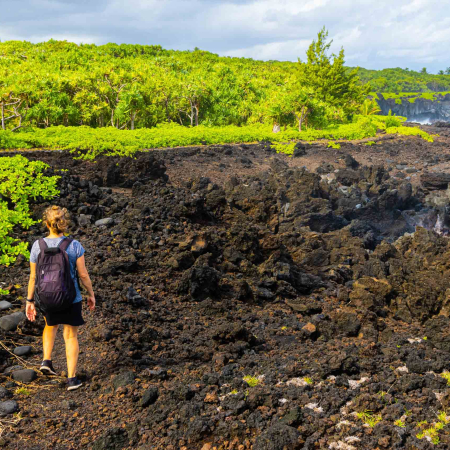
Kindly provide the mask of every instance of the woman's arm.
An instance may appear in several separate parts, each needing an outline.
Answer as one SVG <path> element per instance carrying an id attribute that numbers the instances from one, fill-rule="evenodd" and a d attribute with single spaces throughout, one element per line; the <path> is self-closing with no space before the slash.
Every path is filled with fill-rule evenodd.
<path id="1" fill-rule="evenodd" d="M 30 262 L 30 275 L 28 287 L 28 292 L 26 306 L 26 316 L 30 321 L 34 321 L 36 316 L 36 311 L 34 303 L 28 301 L 28 299 L 33 300 L 34 296 L 36 279 L 36 263 Z"/>
<path id="2" fill-rule="evenodd" d="M 87 270 L 85 264 L 85 259 L 84 255 L 77 259 L 76 264 L 78 274 L 81 284 L 85 287 L 88 292 L 88 305 L 91 310 L 94 310 L 95 306 L 95 296 L 90 278 Z"/>

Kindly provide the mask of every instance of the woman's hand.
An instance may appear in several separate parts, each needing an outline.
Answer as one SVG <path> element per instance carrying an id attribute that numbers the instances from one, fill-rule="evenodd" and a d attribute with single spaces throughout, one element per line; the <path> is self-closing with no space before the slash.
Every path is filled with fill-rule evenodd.
<path id="1" fill-rule="evenodd" d="M 29 321 L 30 320 L 31 322 L 35 321 L 36 315 L 36 309 L 34 303 L 28 302 L 26 304 L 26 315 Z"/>
<path id="2" fill-rule="evenodd" d="M 95 307 L 95 296 L 93 293 L 92 295 L 88 295 L 87 300 L 88 306 L 91 311 L 94 311 Z"/>

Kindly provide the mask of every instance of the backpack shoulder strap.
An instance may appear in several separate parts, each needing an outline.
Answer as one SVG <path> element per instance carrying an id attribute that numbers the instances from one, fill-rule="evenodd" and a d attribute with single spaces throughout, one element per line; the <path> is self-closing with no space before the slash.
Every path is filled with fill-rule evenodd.
<path id="1" fill-rule="evenodd" d="M 57 247 L 66 252 L 68 248 L 73 241 L 72 239 L 68 238 L 63 238 Z"/>
<path id="2" fill-rule="evenodd" d="M 45 250 L 46 248 L 47 250 L 48 246 L 45 241 L 44 238 L 42 238 L 38 240 L 38 242 L 41 254 L 43 254 Z"/>

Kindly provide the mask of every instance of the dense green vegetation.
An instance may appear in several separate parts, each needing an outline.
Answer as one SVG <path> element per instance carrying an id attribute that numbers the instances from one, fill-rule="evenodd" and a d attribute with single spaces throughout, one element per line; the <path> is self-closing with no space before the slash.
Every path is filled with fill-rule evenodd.
<path id="1" fill-rule="evenodd" d="M 109 44 L 104 46 L 84 45 L 54 41 L 39 44 L 11 41 L 0 44 L 0 101 L 2 129 L 13 129 L 29 125 L 42 128 L 56 125 L 102 127 L 112 126 L 118 129 L 131 129 L 155 126 L 160 123 L 176 123 L 193 126 L 200 124 L 207 126 L 238 125 L 276 121 L 277 111 L 273 110 L 273 98 L 282 98 L 287 101 L 313 101 L 311 92 L 302 92 L 299 98 L 286 99 L 298 87 L 299 64 L 276 62 L 265 63 L 247 59 L 225 58 L 203 51 L 183 52 L 167 51 L 158 46 L 121 45 Z M 322 117 L 327 105 L 322 105 Z"/>
<path id="2" fill-rule="evenodd" d="M 413 103 L 418 99 L 422 98 L 423 99 L 434 101 L 440 101 L 445 95 L 450 94 L 450 91 L 445 91 L 441 92 L 426 92 L 422 93 L 418 92 L 413 93 L 413 92 L 386 93 L 381 93 L 386 100 L 392 98 L 396 100 L 396 103 L 401 104 L 403 100 L 408 102 Z M 372 92 L 368 95 L 376 100 L 378 97 L 378 93 Z"/>
<path id="3" fill-rule="evenodd" d="M 19 254 L 28 255 L 28 244 L 15 239 L 10 235 L 16 225 L 26 228 L 37 222 L 31 219 L 29 205 L 30 199 L 42 198 L 47 199 L 51 198 L 58 194 L 56 185 L 58 176 L 45 176 L 45 171 L 48 166 L 40 161 L 31 162 L 24 157 L 19 155 L 14 157 L 6 157 L 0 158 L 0 265 L 8 265 L 14 262 Z"/>
<path id="4" fill-rule="evenodd" d="M 376 70 L 359 69 L 359 77 L 363 83 L 369 83 L 373 92 L 390 93 L 412 93 L 433 92 L 450 91 L 450 68 L 441 74 L 437 75 L 429 74 L 425 71 L 417 72 L 409 69 L 394 68 L 390 69 Z"/>
<path id="5" fill-rule="evenodd" d="M 344 54 L 328 56 L 329 45 L 326 41 L 327 34 L 323 29 L 308 51 L 306 63 L 256 61 L 251 59 L 222 57 L 205 51 L 169 51 L 157 46 L 125 45 L 108 44 L 103 46 L 83 45 L 53 40 L 37 44 L 19 41 L 0 42 L 0 103 L 1 125 L 2 129 L 16 129 L 24 126 L 45 127 L 58 125 L 71 126 L 85 125 L 95 127 L 113 126 L 119 129 L 130 129 L 154 126 L 159 123 L 175 122 L 185 125 L 225 126 L 289 121 L 288 122 L 322 127 L 324 121 L 342 120 L 353 113 L 364 89 L 359 82 L 370 82 L 372 92 L 414 93 L 450 91 L 450 75 L 434 75 L 402 69 L 385 69 L 380 71 L 344 68 Z"/>
<path id="6" fill-rule="evenodd" d="M 178 123 L 185 125 L 223 126 L 263 123 L 283 125 L 287 123 L 319 127 L 334 121 L 344 120 L 355 111 L 367 89 L 360 84 L 356 70 L 344 69 L 344 52 L 328 57 L 329 44 L 326 40 L 327 34 L 323 29 L 308 51 L 306 63 L 279 62 L 275 61 L 264 62 L 241 58 L 226 58 L 203 51 L 169 51 L 157 46 L 123 45 L 110 44 L 102 46 L 81 45 L 53 40 L 38 44 L 18 41 L 0 42 L 0 104 L 2 128 L 13 130 L 26 125 L 43 128 L 56 125 L 101 127 L 112 126 L 121 129 L 149 128 L 161 123 Z M 450 77 L 424 74 L 399 69 L 372 71 L 361 69 L 358 73 L 363 81 L 371 81 L 372 91 L 387 92 L 441 90 L 450 89 Z M 428 81 L 435 78 L 440 81 L 434 84 Z M 404 82 L 405 77 L 418 82 Z"/>
<path id="7" fill-rule="evenodd" d="M 295 140 L 311 141 L 321 139 L 333 140 L 340 139 L 360 139 L 375 136 L 378 129 L 386 130 L 387 133 L 396 133 L 406 135 L 418 135 L 428 140 L 432 137 L 417 128 L 403 127 L 402 122 L 406 119 L 392 116 L 387 116 L 369 115 L 371 116 L 356 116 L 354 122 L 342 124 L 333 124 L 320 130 L 311 128 L 303 129 L 300 133 L 295 126 L 287 127 L 279 133 L 273 133 L 270 125 L 257 124 L 240 127 L 231 125 L 222 127 L 208 127 L 201 125 L 197 127 L 184 127 L 177 124 L 162 124 L 150 129 L 128 130 L 118 130 L 112 127 L 103 128 L 77 127 L 51 127 L 44 129 L 34 129 L 17 133 L 6 131 L 0 133 L 0 148 L 11 149 L 24 148 L 41 148 L 69 150 L 87 159 L 93 159 L 100 155 L 133 155 L 137 150 L 177 146 L 230 143 L 248 143 L 261 141 L 284 142 Z"/>
<path id="8" fill-rule="evenodd" d="M 61 125 L 66 126 L 113 127 L 120 129 L 150 128 L 162 123 L 175 123 L 192 126 L 214 126 L 264 124 L 286 126 L 296 123 L 300 131 L 303 126 L 322 127 L 333 123 L 347 121 L 358 109 L 369 90 L 358 81 L 357 70 L 349 71 L 344 67 L 344 50 L 337 55 L 328 55 L 331 42 L 327 42 L 327 32 L 322 30 L 308 51 L 306 63 L 263 62 L 240 58 L 223 58 L 204 51 L 184 52 L 167 51 L 158 46 L 121 45 L 109 44 L 104 46 L 84 45 L 54 41 L 38 44 L 12 41 L 0 44 L 0 108 L 2 129 L 14 131 L 27 126 L 42 128 Z"/>

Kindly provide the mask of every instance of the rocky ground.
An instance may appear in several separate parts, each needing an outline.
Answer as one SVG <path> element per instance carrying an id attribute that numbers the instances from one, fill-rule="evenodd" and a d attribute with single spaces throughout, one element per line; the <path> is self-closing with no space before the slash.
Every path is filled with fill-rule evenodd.
<path id="1" fill-rule="evenodd" d="M 339 151 L 320 144 L 298 144 L 295 158 L 276 154 L 268 143 L 164 150 L 141 153 L 136 160 L 113 158 L 94 163 L 79 161 L 61 152 L 26 152 L 27 157 L 44 160 L 56 171 L 63 168 L 59 204 L 69 208 L 75 220 L 71 234 L 85 246 L 87 265 L 94 283 L 98 305 L 95 312 L 84 311 L 86 325 L 80 329 L 81 350 L 79 372 L 85 388 L 68 394 L 64 389 L 65 362 L 63 340 L 59 335 L 53 361 L 62 377 L 40 376 L 42 318 L 32 325 L 22 315 L 29 265 L 23 258 L 10 268 L 0 267 L 0 281 L 12 289 L 0 305 L 0 425 L 0 446 L 10 449 L 201 449 L 205 450 L 360 449 L 411 449 L 450 448 L 450 389 L 441 374 L 450 369 L 450 287 L 449 194 L 450 134 L 447 128 L 432 127 L 426 130 L 441 135 L 432 144 L 413 137 L 378 137 L 372 146 L 365 142 L 343 144 Z M 37 226 L 17 235 L 31 243 L 43 233 Z M 36 217 L 48 204 L 37 201 L 33 206 Z"/>

